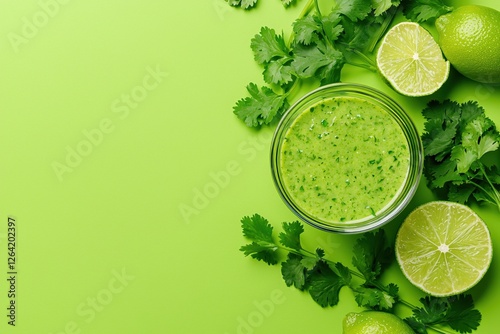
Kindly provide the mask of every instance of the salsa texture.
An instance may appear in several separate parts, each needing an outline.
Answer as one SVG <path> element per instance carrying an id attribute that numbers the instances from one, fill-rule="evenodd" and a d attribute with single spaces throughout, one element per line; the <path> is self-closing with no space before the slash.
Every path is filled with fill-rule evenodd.
<path id="1" fill-rule="evenodd" d="M 410 154 L 406 139 L 401 129 L 392 116 L 379 106 L 367 101 L 354 97 L 337 97 L 322 101 L 304 111 L 294 122 L 286 132 L 280 155 L 280 161 L 284 186 L 296 205 L 315 218 L 330 222 L 360 221 L 374 216 L 392 202 L 394 198 L 401 190 L 409 170 Z"/>

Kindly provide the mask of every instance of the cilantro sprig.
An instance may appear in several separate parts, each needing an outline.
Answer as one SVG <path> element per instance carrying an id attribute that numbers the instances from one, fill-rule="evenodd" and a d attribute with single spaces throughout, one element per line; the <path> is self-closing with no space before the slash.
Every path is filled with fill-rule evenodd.
<path id="1" fill-rule="evenodd" d="M 449 200 L 461 203 L 466 203 L 473 199 L 495 205 L 500 209 L 500 194 L 497 188 L 500 186 L 500 174 L 496 165 L 487 165 L 487 154 L 498 150 L 500 143 L 500 135 L 493 121 L 485 116 L 485 110 L 475 102 L 471 101 L 460 104 L 454 101 L 448 100 L 440 102 L 434 100 L 429 102 L 423 113 L 425 120 L 422 138 L 424 149 L 424 171 L 431 189 L 443 192 Z"/>
<path id="2" fill-rule="evenodd" d="M 376 45 L 392 21 L 401 0 L 338 0 L 327 14 L 321 12 L 318 0 L 309 0 L 298 18 L 293 22 L 290 36 L 286 39 L 283 32 L 279 33 L 275 29 L 265 26 L 251 40 L 250 44 L 254 59 L 263 69 L 262 76 L 265 84 L 260 87 L 254 82 L 247 85 L 249 95 L 237 101 L 232 112 L 247 125 L 253 127 L 272 124 L 274 120 L 279 119 L 289 106 L 289 99 L 294 90 L 307 80 L 313 80 L 320 85 L 339 82 L 345 63 L 357 66 L 376 72 L 377 68 L 372 55 Z M 256 0 L 228 1 L 230 5 L 248 9 L 254 7 Z M 293 1 L 283 1 L 288 6 Z"/>
<path id="3" fill-rule="evenodd" d="M 471 295 L 464 294 L 443 298 L 427 296 L 420 299 L 421 306 L 417 307 L 399 297 L 399 288 L 395 283 L 383 284 L 380 279 L 384 270 L 392 259 L 393 249 L 387 246 L 387 239 L 383 229 L 373 232 L 364 233 L 356 242 L 353 248 L 352 268 L 328 258 L 322 248 L 312 251 L 304 249 L 300 240 L 305 228 L 298 221 L 282 223 L 283 231 L 279 233 L 277 241 L 273 233 L 273 226 L 262 216 L 255 214 L 241 218 L 242 234 L 252 242 L 239 248 L 244 254 L 269 265 L 281 264 L 281 273 L 286 285 L 309 293 L 313 300 L 322 307 L 336 306 L 340 301 L 340 290 L 345 287 L 351 289 L 358 305 L 370 309 L 391 312 L 397 303 L 404 305 L 412 310 L 412 316 L 404 319 L 418 334 L 425 334 L 430 329 L 439 333 L 450 333 L 448 328 L 461 333 L 470 333 L 480 325 L 481 313 L 476 309 Z"/>

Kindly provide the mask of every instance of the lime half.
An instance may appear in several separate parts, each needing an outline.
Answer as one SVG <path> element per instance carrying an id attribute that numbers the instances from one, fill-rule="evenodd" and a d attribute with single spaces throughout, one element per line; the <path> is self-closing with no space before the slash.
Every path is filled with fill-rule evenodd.
<path id="1" fill-rule="evenodd" d="M 429 95 L 437 91 L 446 81 L 449 75 L 450 67 L 449 62 L 444 59 L 441 49 L 430 33 L 418 24 L 413 22 L 402 22 L 391 28 L 384 37 L 378 50 L 377 55 L 377 65 L 381 74 L 391 85 L 395 90 L 404 95 L 409 96 L 424 96 Z"/>
<path id="2" fill-rule="evenodd" d="M 416 208 L 405 220 L 401 226 L 396 237 L 395 249 L 397 260 L 404 274 L 410 282 L 425 292 L 434 296 L 448 296 L 461 293 L 469 289 L 478 283 L 484 275 L 489 267 L 492 259 L 492 243 L 489 231 L 486 225 L 474 211 L 467 206 L 453 202 L 439 201 L 433 201 Z"/>

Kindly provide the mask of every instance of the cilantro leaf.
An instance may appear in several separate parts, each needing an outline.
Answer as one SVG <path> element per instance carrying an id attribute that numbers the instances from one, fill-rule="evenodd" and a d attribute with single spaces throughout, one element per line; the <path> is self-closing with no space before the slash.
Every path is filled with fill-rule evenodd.
<path id="1" fill-rule="evenodd" d="M 327 16 L 323 16 L 320 21 L 326 38 L 332 43 L 338 40 L 342 33 L 343 33 L 344 29 L 342 25 L 342 18 L 340 14 L 336 12 L 332 12 Z"/>
<path id="2" fill-rule="evenodd" d="M 436 156 L 436 161 L 442 161 L 455 144 L 455 140 L 454 139 L 457 133 L 460 122 L 460 106 L 457 102 L 446 100 L 441 103 L 433 99 L 422 112 L 423 115 L 426 120 L 424 127 L 425 132 L 422 135 L 422 141 L 425 148 L 424 153 L 427 156 Z"/>
<path id="3" fill-rule="evenodd" d="M 308 257 L 306 257 L 301 260 L 301 264 L 308 270 L 312 270 L 317 264 L 320 259 L 321 258 Z"/>
<path id="4" fill-rule="evenodd" d="M 310 15 L 299 19 L 294 22 L 293 27 L 293 31 L 295 35 L 295 41 L 302 44 L 307 45 L 311 44 L 311 42 L 317 38 L 319 33 L 321 32 L 322 26 L 321 22 L 316 15 Z"/>
<path id="5" fill-rule="evenodd" d="M 395 296 L 385 291 L 381 290 L 377 288 L 372 288 L 361 286 L 355 290 L 355 299 L 359 306 L 366 307 L 373 309 L 382 310 L 387 310 L 392 309 L 396 301 Z M 397 296 L 397 289 L 396 294 Z"/>
<path id="6" fill-rule="evenodd" d="M 462 104 L 448 100 L 443 102 L 431 101 L 423 111 L 423 115 L 426 120 L 424 126 L 425 131 L 422 135 L 422 141 L 424 148 L 424 172 L 431 189 L 439 189 L 447 195 L 448 200 L 465 203 L 472 197 L 476 200 L 496 204 L 500 210 L 500 194 L 496 188 L 499 184 L 500 176 L 497 170 L 487 166 L 483 158 L 487 153 L 497 151 L 500 146 L 500 135 L 493 121 L 486 117 L 484 109 L 475 102 L 470 101 Z"/>
<path id="7" fill-rule="evenodd" d="M 342 287 L 349 284 L 344 277 L 337 275 L 324 260 L 320 260 L 312 272 L 308 275 L 307 286 L 309 292 L 314 301 L 323 307 L 332 306 L 339 304 L 339 294 Z"/>
<path id="8" fill-rule="evenodd" d="M 385 21 L 381 19 L 381 16 L 376 16 L 370 15 L 362 21 L 354 22 L 344 17 L 342 19 L 342 26 L 344 30 L 343 34 L 339 37 L 339 46 L 349 62 L 351 58 L 359 57 L 357 53 L 352 50 L 356 50 L 361 53 L 365 54 L 372 51 L 378 41 L 378 36 L 384 28 L 381 24 Z"/>
<path id="9" fill-rule="evenodd" d="M 453 329 L 461 333 L 469 333 L 478 328 L 482 317 L 480 312 L 474 308 L 474 304 L 471 295 L 459 294 L 459 295 L 443 298 L 429 296 L 419 299 L 423 306 L 413 309 L 413 317 L 406 320 L 417 333 L 426 333 L 425 328 L 437 324 L 445 324 L 449 326 Z"/>
<path id="10" fill-rule="evenodd" d="M 253 51 L 255 60 L 260 64 L 264 64 L 269 62 L 275 58 L 281 58 L 289 56 L 289 50 L 284 40 L 283 34 L 279 35 L 276 34 L 275 30 L 267 27 L 262 27 L 260 33 L 256 35 L 251 41 L 251 48 Z"/>
<path id="11" fill-rule="evenodd" d="M 295 2 L 295 0 L 281 0 L 284 7 L 288 7 L 289 6 Z"/>
<path id="12" fill-rule="evenodd" d="M 474 194 L 474 197 L 480 194 L 475 194 L 474 191 L 475 191 L 477 186 L 464 184 L 464 185 L 457 186 L 459 185 L 454 185 L 450 186 L 448 195 L 448 199 L 451 201 L 457 202 L 463 204 L 464 204 L 469 201 L 470 197 Z M 485 201 L 489 200 L 489 198 L 480 198 Z M 477 200 L 481 200 L 478 197 Z"/>
<path id="13" fill-rule="evenodd" d="M 372 0 L 372 5 L 375 11 L 374 13 L 377 17 L 378 16 L 390 9 L 393 6 L 398 7 L 401 1 L 402 0 Z"/>
<path id="14" fill-rule="evenodd" d="M 269 244 L 265 244 L 257 242 L 253 242 L 249 244 L 240 247 L 240 251 L 242 251 L 246 256 L 250 255 L 254 259 L 262 261 L 270 265 L 274 265 L 278 263 L 278 259 L 276 253 L 277 247 Z"/>
<path id="15" fill-rule="evenodd" d="M 253 7 L 257 2 L 257 0 L 226 0 L 230 6 L 236 7 L 240 7 L 245 9 L 249 9 Z"/>
<path id="16" fill-rule="evenodd" d="M 474 304 L 471 295 L 460 294 L 456 296 L 448 297 L 449 307 L 446 317 L 447 322 L 451 328 L 462 333 L 469 333 L 477 329 L 480 323 L 482 317 L 480 312 L 476 309 L 474 309 Z"/>
<path id="17" fill-rule="evenodd" d="M 499 146 L 500 133 L 496 132 L 495 125 L 491 120 L 482 115 L 472 120 L 464 127 L 462 135 L 462 146 L 475 152 L 478 159 L 482 158 L 486 153 L 497 150 Z"/>
<path id="18" fill-rule="evenodd" d="M 266 242 L 273 243 L 273 235 L 272 237 L 273 227 L 269 224 L 268 220 L 257 214 L 255 214 L 251 217 L 246 216 L 242 218 L 241 223 L 242 228 L 244 236 L 254 241 L 262 241 Z"/>
<path id="19" fill-rule="evenodd" d="M 246 256 L 250 255 L 252 258 L 263 261 L 270 265 L 278 264 L 278 260 L 276 252 L 278 248 L 274 242 L 272 234 L 273 228 L 265 218 L 255 213 L 252 217 L 244 216 L 241 221 L 241 225 L 244 236 L 253 241 L 251 244 L 245 245 L 239 248 Z"/>
<path id="20" fill-rule="evenodd" d="M 338 0 L 334 2 L 336 2 L 336 6 L 333 10 L 348 17 L 351 21 L 355 22 L 359 20 L 362 20 L 368 16 L 372 9 L 371 1 L 361 0 Z"/>
<path id="21" fill-rule="evenodd" d="M 432 324 L 439 323 L 445 318 L 448 309 L 448 305 L 446 300 L 429 296 L 420 299 L 420 301 L 423 305 L 423 307 L 414 309 L 413 312 L 415 319 L 425 324 Z"/>
<path id="22" fill-rule="evenodd" d="M 272 84 L 276 84 L 282 86 L 288 83 L 293 81 L 294 71 L 290 65 L 291 59 L 281 58 L 270 62 L 265 65 L 265 69 L 263 73 L 264 79 L 267 83 Z"/>
<path id="23" fill-rule="evenodd" d="M 425 324 L 424 324 L 416 319 L 415 317 L 407 317 L 409 318 L 405 318 L 404 320 L 413 330 L 416 334 L 426 334 L 429 332 L 427 332 Z"/>
<path id="24" fill-rule="evenodd" d="M 294 49 L 295 56 L 293 61 L 292 66 L 299 77 L 303 79 L 314 77 L 318 78 L 322 85 L 339 81 L 341 70 L 345 62 L 345 59 L 342 52 L 334 48 L 329 44 L 319 40 L 317 43 L 307 46 L 299 44 Z"/>
<path id="25" fill-rule="evenodd" d="M 417 22 L 423 22 L 432 19 L 434 19 L 449 12 L 453 10 L 453 8 L 445 5 L 442 0 L 402 0 L 403 14 L 410 20 Z"/>
<path id="26" fill-rule="evenodd" d="M 269 124 L 274 120 L 277 115 L 281 115 L 287 109 L 289 105 L 286 99 L 286 96 L 277 94 L 271 89 L 267 87 L 262 87 L 260 91 L 256 84 L 250 83 L 247 87 L 250 96 L 239 100 L 236 104 L 233 109 L 234 114 L 240 119 L 244 121 L 247 126 L 252 127 L 257 127 L 265 124 Z"/>
<path id="27" fill-rule="evenodd" d="M 302 225 L 297 221 L 290 223 L 283 223 L 283 228 L 284 232 L 279 233 L 279 239 L 282 245 L 298 251 L 302 250 L 300 239 L 300 235 L 305 231 Z"/>
<path id="28" fill-rule="evenodd" d="M 303 290 L 305 285 L 306 279 L 306 273 L 308 269 L 305 267 L 302 261 L 304 259 L 300 256 L 289 252 L 286 262 L 282 262 L 281 270 L 283 278 L 287 286 L 295 286 L 298 290 Z"/>
<path id="29" fill-rule="evenodd" d="M 377 279 L 381 273 L 383 265 L 389 262 L 392 257 L 392 251 L 389 247 L 385 248 L 386 239 L 384 230 L 380 230 L 375 233 L 366 233 L 360 238 L 356 242 L 353 248 L 353 258 L 352 260 L 353 264 L 363 275 L 367 281 L 372 281 Z"/>

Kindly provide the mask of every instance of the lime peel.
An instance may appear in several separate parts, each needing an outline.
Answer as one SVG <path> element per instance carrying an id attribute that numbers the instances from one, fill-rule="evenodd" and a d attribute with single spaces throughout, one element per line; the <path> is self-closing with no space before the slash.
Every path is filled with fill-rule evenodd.
<path id="1" fill-rule="evenodd" d="M 343 334 L 391 334 L 395 333 L 402 334 L 413 334 L 414 332 L 409 325 L 406 324 L 402 319 L 395 315 L 390 313 L 377 311 L 366 311 L 358 313 L 351 312 L 346 315 L 343 321 Z"/>
<path id="2" fill-rule="evenodd" d="M 436 19 L 435 24 L 438 35 L 438 42 L 446 57 L 457 71 L 466 77 L 472 80 L 483 83 L 500 83 L 500 36 L 498 32 L 500 29 L 500 12 L 492 8 L 478 5 L 464 5 L 447 14 L 441 16 Z"/>

